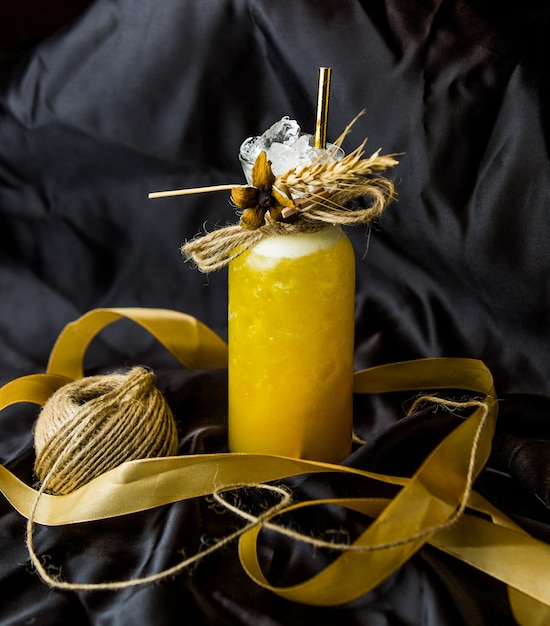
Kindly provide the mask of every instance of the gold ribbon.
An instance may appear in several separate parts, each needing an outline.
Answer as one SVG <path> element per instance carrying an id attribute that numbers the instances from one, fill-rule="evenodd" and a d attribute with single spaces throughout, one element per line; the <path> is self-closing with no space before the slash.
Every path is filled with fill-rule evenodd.
<path id="1" fill-rule="evenodd" d="M 152 335 L 185 367 L 198 369 L 203 368 L 223 368 L 227 366 L 227 345 L 212 330 L 193 317 L 173 310 L 146 308 L 129 308 L 94 309 L 77 320 L 66 325 L 59 336 L 51 352 L 47 368 L 48 374 L 56 374 L 75 379 L 83 377 L 83 362 L 85 353 L 89 345 L 96 335 L 109 325 L 123 318 L 129 319 L 142 327 Z"/>
<path id="2" fill-rule="evenodd" d="M 511 608 L 518 623 L 523 626 L 550 623 L 550 587 L 545 583 L 550 566 L 550 546 L 532 537 L 470 488 L 488 458 L 496 420 L 497 402 L 491 374 L 481 361 L 443 358 L 389 364 L 355 373 L 355 393 L 376 393 L 428 389 L 463 389 L 483 397 L 470 403 L 476 407 L 430 454 L 411 478 L 388 476 L 337 465 L 268 455 L 238 454 L 215 454 L 193 455 L 128 462 L 100 476 L 66 496 L 41 495 L 36 505 L 37 492 L 0 465 L 0 491 L 21 514 L 28 518 L 35 504 L 34 522 L 54 526 L 108 518 L 157 507 L 244 483 L 261 485 L 302 474 L 327 473 L 347 473 L 365 478 L 366 492 L 370 481 L 394 485 L 400 490 L 391 500 L 370 497 L 326 499 L 289 504 L 275 513 L 282 516 L 300 508 L 331 504 L 347 508 L 375 519 L 370 526 L 329 565 L 307 580 L 288 587 L 271 586 L 261 567 L 258 555 L 261 528 L 272 523 L 268 517 L 246 526 L 239 537 L 239 556 L 244 569 L 257 584 L 287 599 L 308 604 L 331 606 L 346 603 L 373 589 L 427 543 L 479 569 L 508 585 Z M 90 342 L 106 326 L 122 318 L 129 318 L 146 329 L 186 368 L 226 368 L 228 347 L 214 332 L 191 316 L 160 309 L 95 309 L 63 329 L 52 351 L 46 373 L 27 376 L 10 382 L 0 389 L 0 410 L 17 402 L 32 402 L 41 406 L 55 390 L 72 379 L 83 377 L 83 359 Z M 296 540 L 309 541 L 293 533 Z"/>

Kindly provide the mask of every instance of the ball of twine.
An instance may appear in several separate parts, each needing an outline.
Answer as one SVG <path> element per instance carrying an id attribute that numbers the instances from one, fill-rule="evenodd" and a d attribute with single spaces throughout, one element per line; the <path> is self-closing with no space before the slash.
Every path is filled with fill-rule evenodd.
<path id="1" fill-rule="evenodd" d="M 157 387 L 154 373 L 142 367 L 134 367 L 125 372 L 86 377 L 67 384 L 56 391 L 44 405 L 35 424 L 34 441 L 36 456 L 34 471 L 42 486 L 42 491 L 59 495 L 72 492 L 101 474 L 127 461 L 146 458 L 174 455 L 178 450 L 177 426 L 173 415 L 163 395 Z"/>

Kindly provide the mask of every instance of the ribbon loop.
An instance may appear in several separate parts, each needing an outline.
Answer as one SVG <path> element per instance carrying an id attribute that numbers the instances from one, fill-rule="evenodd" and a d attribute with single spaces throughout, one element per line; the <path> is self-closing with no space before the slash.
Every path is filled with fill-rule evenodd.
<path id="1" fill-rule="evenodd" d="M 73 322 L 67 324 L 59 336 L 51 352 L 47 368 L 48 373 L 58 374 L 74 379 L 83 378 L 83 363 L 85 352 L 95 336 L 110 324 L 122 318 L 130 319 L 141 326 L 159 341 L 169 353 L 173 355 L 183 366 L 193 368 L 225 368 L 227 364 L 227 344 L 209 328 L 192 316 L 175 311 L 165 309 L 137 308 L 122 308 L 94 309 Z"/>

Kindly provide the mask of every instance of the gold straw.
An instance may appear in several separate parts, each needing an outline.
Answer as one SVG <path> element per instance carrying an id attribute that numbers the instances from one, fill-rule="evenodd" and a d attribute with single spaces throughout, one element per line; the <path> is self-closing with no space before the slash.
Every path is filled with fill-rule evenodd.
<path id="1" fill-rule="evenodd" d="M 318 91 L 317 100 L 316 123 L 314 138 L 314 148 L 326 149 L 327 137 L 328 114 L 330 90 L 331 68 L 323 67 L 319 67 Z"/>

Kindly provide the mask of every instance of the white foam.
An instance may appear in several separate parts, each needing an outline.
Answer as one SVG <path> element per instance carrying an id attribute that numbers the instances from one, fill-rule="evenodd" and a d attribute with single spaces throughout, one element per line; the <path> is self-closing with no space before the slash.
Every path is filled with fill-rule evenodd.
<path id="1" fill-rule="evenodd" d="M 254 254 L 264 257 L 273 259 L 288 258 L 298 258 L 312 254 L 322 249 L 332 248 L 343 235 L 339 228 L 334 226 L 330 226 L 314 233 L 298 233 L 287 235 L 274 235 L 260 241 L 253 249 Z"/>

